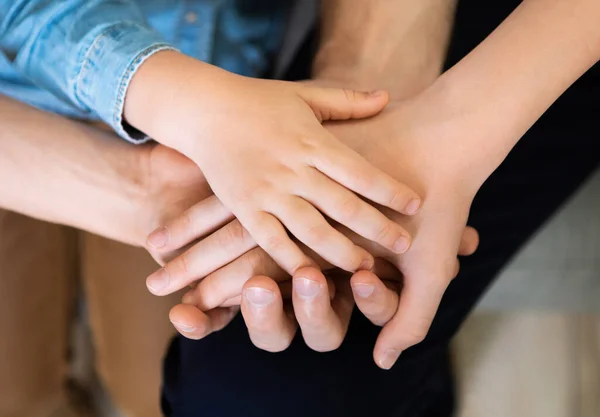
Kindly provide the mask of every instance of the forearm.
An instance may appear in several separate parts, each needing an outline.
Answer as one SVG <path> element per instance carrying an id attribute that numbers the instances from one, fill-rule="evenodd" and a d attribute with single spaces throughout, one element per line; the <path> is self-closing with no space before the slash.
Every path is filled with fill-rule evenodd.
<path id="1" fill-rule="evenodd" d="M 447 111 L 430 116 L 440 119 L 439 127 L 445 126 L 443 119 L 452 120 L 453 126 L 458 122 L 459 128 L 440 131 L 440 137 L 455 142 L 457 149 L 472 155 L 470 160 L 477 161 L 472 169 L 481 169 L 483 178 L 487 177 L 501 162 L 516 143 L 558 97 L 600 58 L 600 3 L 596 0 L 527 0 L 481 44 L 459 63 L 440 78 L 427 94 L 447 104 Z M 453 137 L 451 130 L 458 132 L 470 131 L 476 134 Z"/>
<path id="2" fill-rule="evenodd" d="M 453 22 L 456 0 L 376 0 L 356 2 L 341 0 L 325 0 L 322 7 L 322 25 L 320 47 L 313 64 L 313 74 L 315 78 L 331 81 L 341 85 L 367 90 L 381 88 L 390 91 L 393 99 L 401 99 L 421 91 L 432 83 L 441 74 Z"/>
<path id="3" fill-rule="evenodd" d="M 146 230 L 140 230 L 144 193 L 141 165 L 144 148 L 126 144 L 111 134 L 53 115 L 48 114 L 0 96 L 0 179 L 0 207 L 19 212 L 44 220 L 77 227 L 128 243 L 139 244 L 143 241 Z"/>
<path id="4" fill-rule="evenodd" d="M 172 49 L 159 34 L 147 24 L 145 16 L 137 0 L 0 0 L 0 54 L 13 70 L 37 86 L 46 90 L 80 111 L 101 119 L 123 137 L 131 141 L 138 142 L 148 140 L 122 123 L 123 99 L 131 77 L 146 58 L 161 50 Z"/>

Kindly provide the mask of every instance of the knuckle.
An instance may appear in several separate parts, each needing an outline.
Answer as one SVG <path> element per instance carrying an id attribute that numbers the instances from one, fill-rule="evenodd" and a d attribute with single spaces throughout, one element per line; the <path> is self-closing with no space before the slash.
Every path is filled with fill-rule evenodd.
<path id="1" fill-rule="evenodd" d="M 388 203 L 389 207 L 396 208 L 404 208 L 405 204 L 405 198 L 404 193 L 400 190 L 396 188 L 394 188 L 394 189 L 390 194 L 388 198 Z"/>
<path id="2" fill-rule="evenodd" d="M 228 297 L 224 287 L 220 284 L 220 280 L 209 277 L 201 280 L 196 290 L 196 305 L 203 310 L 209 310 L 222 304 Z"/>
<path id="3" fill-rule="evenodd" d="M 336 210 L 342 221 L 349 221 L 353 220 L 359 216 L 360 212 L 360 206 L 361 204 L 357 197 L 353 196 L 348 198 L 343 199 L 338 202 Z"/>
<path id="4" fill-rule="evenodd" d="M 298 143 L 300 143 L 302 151 L 303 151 L 307 154 L 317 156 L 321 153 L 320 151 L 323 147 L 323 142 L 313 135 L 303 135 L 298 138 Z"/>
<path id="5" fill-rule="evenodd" d="M 368 173 L 356 170 L 347 170 L 346 174 L 349 182 L 358 188 L 363 189 L 371 189 L 375 185 L 373 180 L 373 176 L 368 174 Z"/>
<path id="6" fill-rule="evenodd" d="M 180 275 L 184 276 L 188 276 L 191 272 L 190 268 L 191 268 L 188 252 L 184 252 L 173 262 L 167 265 L 167 267 L 171 267 L 170 269 L 174 270 L 174 276 Z"/>
<path id="7" fill-rule="evenodd" d="M 416 323 L 415 326 L 411 327 L 407 332 L 405 339 L 409 347 L 420 343 L 425 340 L 428 333 L 431 321 L 427 318 L 423 318 Z"/>
<path id="8" fill-rule="evenodd" d="M 242 204 L 250 204 L 250 202 L 257 201 L 258 197 L 269 193 L 272 189 L 272 184 L 266 181 L 262 180 L 257 180 L 247 183 L 242 186 L 234 187 L 232 194 L 233 199 L 235 203 Z"/>
<path id="9" fill-rule="evenodd" d="M 353 102 L 357 101 L 357 93 L 356 91 L 351 89 L 343 88 L 342 90 L 345 96 L 348 101 Z"/>
<path id="10" fill-rule="evenodd" d="M 387 246 L 393 245 L 399 236 L 395 231 L 396 229 L 395 225 L 390 222 L 386 222 L 377 232 L 375 238 L 377 242 L 383 243 Z"/>
<path id="11" fill-rule="evenodd" d="M 267 251 L 278 251 L 282 249 L 286 246 L 286 242 L 288 238 L 283 236 L 282 233 L 276 232 L 268 233 L 264 239 L 264 245 Z"/>
<path id="12" fill-rule="evenodd" d="M 312 225 L 307 228 L 307 235 L 309 240 L 313 242 L 321 242 L 331 237 L 331 232 L 329 224 L 325 222 L 321 222 Z"/>
<path id="13" fill-rule="evenodd" d="M 236 220 L 227 225 L 225 228 L 221 229 L 221 233 L 219 235 L 219 246 L 230 247 L 245 241 L 248 236 L 248 234 L 246 230 L 240 222 Z"/>
<path id="14" fill-rule="evenodd" d="M 245 254 L 241 259 L 243 262 L 243 268 L 247 273 L 248 277 L 252 277 L 262 270 L 262 265 L 266 262 L 267 258 L 266 254 L 261 248 L 256 248 L 251 251 Z"/>
<path id="15" fill-rule="evenodd" d="M 378 303 L 375 303 L 369 307 L 365 312 L 365 314 L 369 319 L 374 324 L 378 326 L 382 326 L 386 324 L 389 320 L 391 314 L 388 314 L 387 307 Z"/>
<path id="16" fill-rule="evenodd" d="M 192 216 L 189 210 L 183 213 L 181 217 L 180 222 L 181 230 L 186 231 L 193 230 L 195 222 L 193 221 Z"/>

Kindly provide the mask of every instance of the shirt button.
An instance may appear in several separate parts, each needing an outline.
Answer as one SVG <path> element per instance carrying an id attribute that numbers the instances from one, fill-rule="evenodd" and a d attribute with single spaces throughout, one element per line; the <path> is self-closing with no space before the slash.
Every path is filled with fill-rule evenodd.
<path id="1" fill-rule="evenodd" d="M 191 24 L 196 22 L 198 18 L 197 14 L 193 12 L 188 12 L 185 16 L 185 20 L 189 23 Z"/>

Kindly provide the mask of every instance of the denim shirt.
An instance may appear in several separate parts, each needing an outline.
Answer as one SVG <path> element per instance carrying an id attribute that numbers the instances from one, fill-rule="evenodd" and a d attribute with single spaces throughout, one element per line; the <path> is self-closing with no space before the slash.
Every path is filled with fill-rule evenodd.
<path id="1" fill-rule="evenodd" d="M 45 110 L 80 119 L 101 120 L 108 124 L 121 136 L 133 142 L 143 142 L 146 138 L 135 136 L 124 127 L 122 117 L 124 99 L 129 82 L 143 61 L 160 50 L 176 49 L 186 54 L 230 71 L 249 76 L 263 76 L 283 36 L 286 15 L 289 2 L 281 0 L 0 0 L 0 93 Z"/>

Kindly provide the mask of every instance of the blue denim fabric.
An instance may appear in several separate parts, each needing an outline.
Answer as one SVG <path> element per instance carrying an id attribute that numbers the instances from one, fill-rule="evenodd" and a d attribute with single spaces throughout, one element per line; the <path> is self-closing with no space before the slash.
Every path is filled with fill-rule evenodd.
<path id="1" fill-rule="evenodd" d="M 101 120 L 112 126 L 119 135 L 133 142 L 142 142 L 146 138 L 132 134 L 123 127 L 122 115 L 125 92 L 134 73 L 144 60 L 160 50 L 177 49 L 195 58 L 247 76 L 259 76 L 264 73 L 283 36 L 285 18 L 289 2 L 277 0 L 0 0 L 0 93 L 40 108 L 74 118 Z"/>

